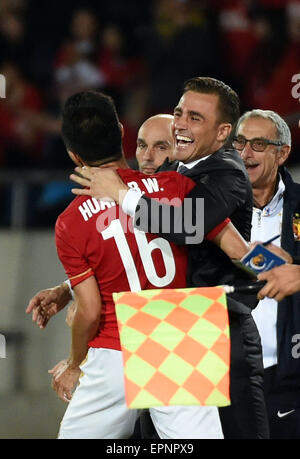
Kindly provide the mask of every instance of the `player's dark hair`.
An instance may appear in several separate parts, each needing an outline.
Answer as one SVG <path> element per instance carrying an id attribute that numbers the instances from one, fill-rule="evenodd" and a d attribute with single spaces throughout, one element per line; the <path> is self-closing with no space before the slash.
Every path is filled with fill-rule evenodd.
<path id="1" fill-rule="evenodd" d="M 188 80 L 184 83 L 183 93 L 190 91 L 209 94 L 214 94 L 219 96 L 219 120 L 222 124 L 224 122 L 232 124 L 233 127 L 239 118 L 240 114 L 240 102 L 239 97 L 236 92 L 223 82 L 219 80 L 213 78 L 207 77 L 195 77 Z"/>
<path id="2" fill-rule="evenodd" d="M 122 136 L 116 109 L 112 98 L 102 93 L 94 91 L 84 91 L 73 95 L 67 99 L 64 105 L 62 113 L 62 137 L 65 145 L 68 150 L 78 155 L 88 164 L 92 165 L 100 162 L 103 163 L 120 159 L 122 156 Z"/>

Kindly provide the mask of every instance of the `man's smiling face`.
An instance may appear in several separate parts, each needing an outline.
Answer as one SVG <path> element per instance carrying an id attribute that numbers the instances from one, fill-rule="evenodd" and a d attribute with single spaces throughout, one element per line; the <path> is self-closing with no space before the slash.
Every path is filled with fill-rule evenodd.
<path id="1" fill-rule="evenodd" d="M 215 94 L 200 93 L 193 91 L 187 91 L 181 98 L 177 106 L 174 110 L 174 119 L 172 129 L 175 142 L 174 156 L 177 160 L 188 163 L 210 154 L 219 149 L 221 145 L 218 139 L 220 122 L 219 121 L 219 96 Z"/>
<path id="2" fill-rule="evenodd" d="M 245 165 L 253 188 L 263 188 L 267 184 L 276 179 L 278 168 L 282 163 L 280 151 L 280 148 L 274 145 L 268 145 L 263 152 L 257 152 L 253 150 L 248 142 L 240 153 Z M 249 118 L 242 122 L 237 133 L 237 137 L 250 140 L 255 139 L 267 139 L 271 141 L 275 141 L 278 140 L 278 133 L 275 125 L 270 119 L 258 118 Z"/>

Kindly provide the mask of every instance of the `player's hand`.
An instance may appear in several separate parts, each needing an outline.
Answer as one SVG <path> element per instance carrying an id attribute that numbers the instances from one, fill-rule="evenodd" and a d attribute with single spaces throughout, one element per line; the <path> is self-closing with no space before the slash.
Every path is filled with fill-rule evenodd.
<path id="1" fill-rule="evenodd" d="M 26 313 L 28 314 L 32 313 L 32 321 L 36 323 L 40 328 L 45 328 L 47 324 L 51 317 L 57 313 L 67 305 L 72 298 L 68 285 L 66 283 L 62 283 L 61 285 L 51 288 L 43 290 L 39 292 L 30 300 L 28 305 L 26 309 Z"/>
<path id="2" fill-rule="evenodd" d="M 282 248 L 271 243 L 267 245 L 266 248 L 276 255 L 284 259 L 286 262 L 291 264 L 293 261 L 292 256 L 286 251 Z M 258 244 L 262 244 L 262 242 L 258 241 L 254 241 L 256 242 L 251 243 L 249 247 L 250 251 L 251 250 Z"/>
<path id="3" fill-rule="evenodd" d="M 284 259 L 287 263 L 291 264 L 293 263 L 293 259 L 291 255 L 286 251 L 282 248 L 272 244 L 268 244 L 266 247 L 272 252 L 276 255 Z"/>
<path id="4" fill-rule="evenodd" d="M 80 175 L 72 174 L 70 175 L 70 179 L 79 184 L 88 188 L 80 189 L 76 188 L 72 189 L 72 193 L 78 195 L 83 195 L 92 196 L 96 198 L 101 198 L 101 200 L 110 201 L 121 202 L 123 197 L 129 189 L 119 176 L 116 171 L 110 168 L 94 168 L 86 166 L 82 168 L 76 166 L 75 171 Z"/>
<path id="5" fill-rule="evenodd" d="M 52 380 L 52 388 L 56 391 L 59 398 L 63 401 L 67 403 L 71 401 L 72 397 L 72 393 L 76 386 L 78 382 L 81 372 L 79 366 L 71 368 L 67 360 L 63 360 L 56 365 L 50 370 L 47 372 L 53 375 Z"/>
<path id="6" fill-rule="evenodd" d="M 300 266 L 291 264 L 285 264 L 278 267 L 272 269 L 268 271 L 261 273 L 257 276 L 259 280 L 266 280 L 267 282 L 265 286 L 259 291 L 257 296 L 260 300 L 266 297 L 273 298 L 277 301 L 281 301 L 285 297 L 293 294 L 300 291 Z"/>

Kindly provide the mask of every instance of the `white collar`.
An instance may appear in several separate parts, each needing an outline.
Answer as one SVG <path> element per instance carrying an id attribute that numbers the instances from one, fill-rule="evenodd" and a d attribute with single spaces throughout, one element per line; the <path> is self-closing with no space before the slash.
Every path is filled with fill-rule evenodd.
<path id="1" fill-rule="evenodd" d="M 189 163 L 184 163 L 180 161 L 179 162 L 178 167 L 177 169 L 182 166 L 187 167 L 185 168 L 189 169 L 193 168 L 196 165 L 201 161 L 205 160 L 212 155 L 207 155 L 207 156 L 200 158 Z"/>
<path id="2" fill-rule="evenodd" d="M 279 180 L 278 187 L 277 191 L 271 200 L 262 210 L 254 207 L 255 210 L 262 212 L 263 215 L 272 215 L 279 212 L 282 208 L 283 204 L 283 194 L 285 190 L 285 185 L 282 179 L 280 173 L 279 176 Z"/>

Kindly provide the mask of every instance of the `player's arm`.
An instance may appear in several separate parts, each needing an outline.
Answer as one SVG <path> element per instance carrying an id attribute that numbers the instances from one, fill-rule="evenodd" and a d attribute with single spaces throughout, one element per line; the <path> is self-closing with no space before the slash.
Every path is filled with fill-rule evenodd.
<path id="1" fill-rule="evenodd" d="M 228 222 L 226 220 L 209 233 L 206 235 L 206 239 L 210 240 L 220 247 L 227 255 L 230 258 L 234 260 L 238 260 L 242 258 L 249 250 L 249 245 L 244 239 L 231 222 L 227 218 Z"/>
<path id="2" fill-rule="evenodd" d="M 135 226 L 145 232 L 155 232 L 166 239 L 179 245 L 199 243 L 195 230 L 192 234 L 190 230 L 198 227 L 199 217 L 199 199 L 202 198 L 204 203 L 204 214 L 203 218 L 204 234 L 209 232 L 233 213 L 245 197 L 246 189 L 246 179 L 242 172 L 234 169 L 229 175 L 221 172 L 214 173 L 214 177 L 209 177 L 209 183 L 198 182 L 185 198 L 179 212 L 177 207 L 164 204 L 145 196 L 141 196 L 138 192 L 127 187 L 116 172 L 108 169 L 86 168 L 75 168 L 80 173 L 81 177 L 72 174 L 70 178 L 74 181 L 88 188 L 85 189 L 73 189 L 73 194 L 86 195 L 103 198 L 108 197 L 121 204 L 124 211 L 135 218 Z M 164 215 L 168 215 L 168 226 L 164 225 Z M 179 233 L 176 228 L 182 228 Z"/>
<path id="3" fill-rule="evenodd" d="M 263 299 L 264 297 L 268 297 L 273 298 L 277 301 L 281 301 L 284 297 L 295 294 L 300 291 L 300 265 L 290 264 L 285 264 L 280 266 L 259 274 L 257 279 L 267 281 L 266 285 L 258 292 L 258 298 Z"/>
<path id="4" fill-rule="evenodd" d="M 232 224 L 226 217 L 233 212 L 235 204 L 244 196 L 242 191 L 239 196 L 231 196 L 231 193 L 238 193 L 235 191 L 230 191 L 228 196 L 224 197 L 222 192 L 216 186 L 213 194 L 206 204 L 206 198 L 204 201 L 206 208 L 214 204 L 216 211 L 208 213 L 214 217 L 206 219 L 207 215 L 204 211 L 204 232 L 207 239 L 211 240 L 216 244 L 232 259 L 240 259 L 246 254 L 249 248 L 246 242 Z M 203 185 L 196 185 L 187 197 L 189 197 L 192 204 L 190 214 L 184 210 L 184 204 L 181 212 L 170 212 L 170 207 L 174 209 L 176 207 L 162 204 L 148 198 L 137 199 L 140 203 L 142 199 L 150 204 L 144 207 L 146 214 L 139 219 L 143 230 L 152 229 L 143 227 L 143 222 L 150 223 L 155 215 L 159 218 L 165 211 L 170 217 L 170 232 L 164 233 L 162 229 L 161 222 L 157 222 L 160 234 L 167 239 L 180 244 L 184 244 L 189 240 L 183 230 L 181 233 L 175 233 L 172 228 L 177 227 L 186 228 L 191 226 L 191 220 L 193 228 L 197 226 L 193 219 L 197 210 L 197 200 L 203 191 Z M 74 189 L 75 194 L 91 194 L 95 197 L 102 197 L 107 195 L 116 201 L 122 202 L 129 189 L 123 182 L 117 173 L 109 169 L 104 170 L 88 168 L 82 169 L 75 169 L 83 175 L 83 178 L 72 174 L 71 179 L 84 186 L 88 187 L 88 189 Z M 243 189 L 245 184 L 243 183 L 244 177 L 237 172 L 240 181 L 239 186 L 235 186 L 235 190 Z M 185 221 L 179 222 L 175 222 L 176 215 L 183 218 L 186 216 L 189 220 L 189 225 L 185 225 Z M 135 193 L 134 189 L 129 191 Z M 227 186 L 231 190 L 233 187 Z M 153 210 L 152 214 L 149 212 Z"/>
<path id="5" fill-rule="evenodd" d="M 101 297 L 95 277 L 91 276 L 86 279 L 74 287 L 75 298 L 77 306 L 74 316 L 71 329 L 72 331 L 72 341 L 70 354 L 68 359 L 59 363 L 55 368 L 49 371 L 53 374 L 53 380 L 52 384 L 54 389 L 62 400 L 67 401 L 71 400 L 72 392 L 76 385 L 80 374 L 80 365 L 86 356 L 88 348 L 88 342 L 96 335 L 99 326 L 101 310 Z"/>
<path id="6" fill-rule="evenodd" d="M 68 284 L 65 282 L 55 287 L 42 290 L 34 295 L 29 302 L 25 312 L 28 314 L 32 313 L 32 321 L 36 323 L 40 328 L 45 328 L 50 318 L 56 314 L 64 308 L 68 304 L 72 297 Z"/>
<path id="7" fill-rule="evenodd" d="M 98 330 L 100 320 L 101 308 L 101 298 L 97 282 L 94 276 L 92 276 L 74 287 L 75 298 L 77 305 L 76 311 L 74 315 L 72 326 L 72 345 L 69 360 L 69 366 L 73 368 L 77 367 L 85 359 L 88 348 L 88 342 L 93 338 L 94 338 Z"/>
<path id="8" fill-rule="evenodd" d="M 132 200 L 132 204 L 126 203 L 129 192 L 125 196 L 123 191 L 120 195 L 120 199 L 123 203 L 122 207 L 125 212 L 127 207 L 130 216 L 134 210 L 134 223 L 137 228 L 143 231 L 151 232 L 151 227 L 158 228 L 157 233 L 166 239 L 179 245 L 193 244 L 198 242 L 194 236 L 196 233 L 190 233 L 191 229 L 198 227 L 199 218 L 203 221 L 203 233 L 206 235 L 233 213 L 236 208 L 242 203 L 245 197 L 245 178 L 239 171 L 235 171 L 228 177 L 222 177 L 217 174 L 209 179 L 209 183 L 205 183 L 197 182 L 195 186 L 185 197 L 182 204 L 180 213 L 175 207 L 160 203 L 146 196 L 142 196 L 137 203 Z M 163 217 L 167 212 L 170 216 L 170 221 L 166 232 L 164 229 Z M 199 217 L 200 201 L 203 200 L 203 208 L 201 216 Z M 234 183 L 234 187 L 230 185 L 230 178 Z M 175 228 L 182 228 L 180 232 L 176 231 Z M 130 191 L 131 196 L 134 193 Z M 234 178 L 232 174 L 236 174 Z"/>

